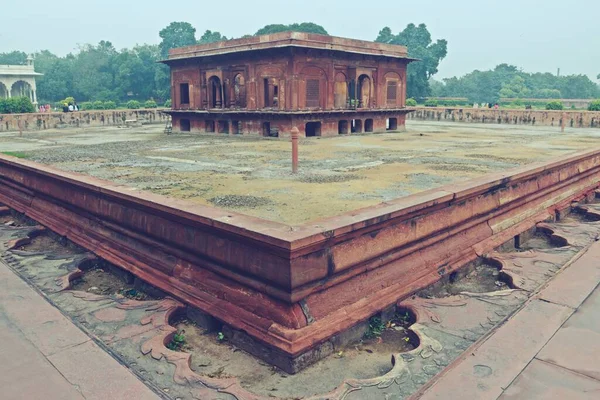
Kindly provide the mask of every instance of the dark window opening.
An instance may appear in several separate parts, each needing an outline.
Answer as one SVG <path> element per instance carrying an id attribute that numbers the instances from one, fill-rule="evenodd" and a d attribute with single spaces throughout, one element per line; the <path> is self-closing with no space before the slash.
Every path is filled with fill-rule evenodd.
<path id="1" fill-rule="evenodd" d="M 278 91 L 278 87 L 279 86 L 275 85 L 273 87 L 273 106 L 276 107 L 278 106 L 278 95 L 279 97 Z"/>
<path id="2" fill-rule="evenodd" d="M 338 134 L 348 134 L 349 132 L 349 125 L 348 121 L 344 120 L 340 120 L 338 123 Z"/>
<path id="3" fill-rule="evenodd" d="M 209 108 L 222 108 L 223 103 L 224 104 L 222 96 L 222 87 L 221 82 L 219 78 L 214 76 L 209 79 Z"/>
<path id="4" fill-rule="evenodd" d="M 365 127 L 365 132 L 373 132 L 373 119 L 366 119 L 364 129 Z"/>
<path id="5" fill-rule="evenodd" d="M 267 78 L 265 78 L 264 81 L 264 107 L 270 107 L 271 104 L 269 96 L 269 83 Z"/>
<path id="6" fill-rule="evenodd" d="M 235 134 L 241 134 L 242 132 L 242 122 L 240 121 L 232 121 L 232 133 Z"/>
<path id="7" fill-rule="evenodd" d="M 181 119 L 180 122 L 180 130 L 183 132 L 189 132 L 191 129 L 191 124 L 189 119 Z"/>
<path id="8" fill-rule="evenodd" d="M 234 79 L 234 106 L 240 108 L 246 108 L 246 96 L 245 79 L 241 74 L 237 74 Z"/>
<path id="9" fill-rule="evenodd" d="M 263 136 L 266 137 L 270 136 L 271 129 L 270 124 L 270 122 L 263 122 L 262 126 L 263 128 Z"/>
<path id="10" fill-rule="evenodd" d="M 397 82 L 395 81 L 389 81 L 387 84 L 387 104 L 390 105 L 395 105 L 397 102 Z"/>
<path id="11" fill-rule="evenodd" d="M 229 125 L 228 121 L 218 121 L 218 133 L 223 133 L 228 134 L 229 132 Z"/>
<path id="12" fill-rule="evenodd" d="M 392 131 L 397 130 L 398 125 L 397 118 L 389 118 L 387 121 L 386 126 L 387 130 L 388 130 Z"/>
<path id="13" fill-rule="evenodd" d="M 305 133 L 306 137 L 310 137 L 319 136 L 321 135 L 321 122 L 307 122 L 305 126 Z"/>
<path id="14" fill-rule="evenodd" d="M 187 83 L 181 83 L 180 86 L 180 104 L 189 104 L 190 102 L 189 84 Z"/>
<path id="15" fill-rule="evenodd" d="M 206 122 L 205 120 L 205 131 L 208 132 L 215 132 L 215 122 L 211 120 L 207 120 Z"/>
<path id="16" fill-rule="evenodd" d="M 309 79 L 306 83 L 306 106 L 310 108 L 314 108 L 319 107 L 320 103 L 319 101 L 320 95 L 320 81 L 317 79 Z"/>
<path id="17" fill-rule="evenodd" d="M 362 133 L 362 120 L 358 119 L 354 119 L 356 120 L 352 120 L 351 125 L 351 133 Z"/>

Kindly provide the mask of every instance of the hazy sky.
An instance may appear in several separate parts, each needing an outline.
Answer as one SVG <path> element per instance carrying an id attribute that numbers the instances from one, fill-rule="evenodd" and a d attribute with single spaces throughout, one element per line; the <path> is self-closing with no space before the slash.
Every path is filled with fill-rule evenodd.
<path id="1" fill-rule="evenodd" d="M 381 0 L 377 1 L 335 0 L 236 0 L 220 1 L 198 0 L 108 0 L 96 1 L 0 0 L 0 52 L 19 50 L 29 52 L 46 49 L 61 55 L 76 50 L 78 44 L 95 43 L 101 40 L 109 40 L 118 48 L 129 47 L 138 43 L 159 43 L 158 31 L 173 21 L 187 21 L 196 27 L 198 37 L 207 29 L 220 32 L 229 37 L 237 37 L 254 32 L 266 24 L 310 21 L 323 25 L 331 35 L 370 40 L 374 40 L 382 27 L 389 26 L 395 33 L 410 23 L 426 23 L 434 39 L 445 38 L 449 43 L 449 55 L 441 64 L 437 79 L 466 73 L 476 69 L 489 69 L 502 62 L 514 64 L 529 72 L 540 71 L 555 73 L 560 66 L 562 74 L 585 73 L 595 81 L 600 71 L 600 34 L 598 28 L 600 16 L 600 0 Z"/>

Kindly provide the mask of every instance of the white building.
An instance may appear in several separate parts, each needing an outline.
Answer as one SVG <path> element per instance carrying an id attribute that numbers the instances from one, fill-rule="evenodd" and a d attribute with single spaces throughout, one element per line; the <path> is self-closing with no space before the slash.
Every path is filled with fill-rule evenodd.
<path id="1" fill-rule="evenodd" d="M 37 104 L 36 80 L 36 76 L 41 76 L 42 74 L 35 72 L 34 67 L 33 57 L 28 56 L 26 65 L 0 65 L 0 98 L 7 98 L 24 96 L 29 97 L 33 104 Z"/>

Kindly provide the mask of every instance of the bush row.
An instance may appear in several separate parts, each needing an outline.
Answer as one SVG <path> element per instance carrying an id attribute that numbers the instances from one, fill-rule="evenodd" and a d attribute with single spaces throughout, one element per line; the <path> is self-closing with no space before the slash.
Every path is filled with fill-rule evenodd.
<path id="1" fill-rule="evenodd" d="M 160 106 L 153 100 L 149 100 L 142 102 L 135 100 L 131 100 L 125 103 L 120 104 L 114 101 L 101 101 L 88 101 L 77 104 L 81 111 L 92 110 L 108 110 L 121 108 L 134 109 L 140 109 L 144 108 L 146 109 L 157 108 Z M 75 104 L 75 98 L 70 97 L 54 104 L 54 107 L 60 110 L 66 104 Z M 171 108 L 171 100 L 167 100 L 164 104 L 164 107 Z"/>
<path id="2" fill-rule="evenodd" d="M 34 106 L 28 97 L 11 97 L 13 98 L 0 99 L 0 114 L 25 113 L 32 113 L 36 111 Z"/>

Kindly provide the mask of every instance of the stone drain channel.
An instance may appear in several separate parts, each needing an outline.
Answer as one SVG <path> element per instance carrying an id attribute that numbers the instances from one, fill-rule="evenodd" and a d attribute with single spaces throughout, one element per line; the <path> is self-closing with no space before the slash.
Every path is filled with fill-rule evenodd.
<path id="1" fill-rule="evenodd" d="M 0 256 L 14 271 L 38 290 L 98 343 L 129 368 L 159 394 L 166 399 L 401 399 L 409 397 L 476 342 L 483 338 L 520 308 L 532 295 L 561 269 L 569 265 L 581 251 L 600 238 L 600 203 L 572 204 L 571 213 L 557 221 L 541 223 L 498 249 L 430 287 L 401 302 L 395 308 L 370 319 L 365 334 L 352 345 L 337 349 L 335 353 L 295 375 L 289 375 L 236 348 L 227 341 L 227 327 L 171 298 L 115 266 L 111 265 L 7 208 L 0 206 Z"/>

